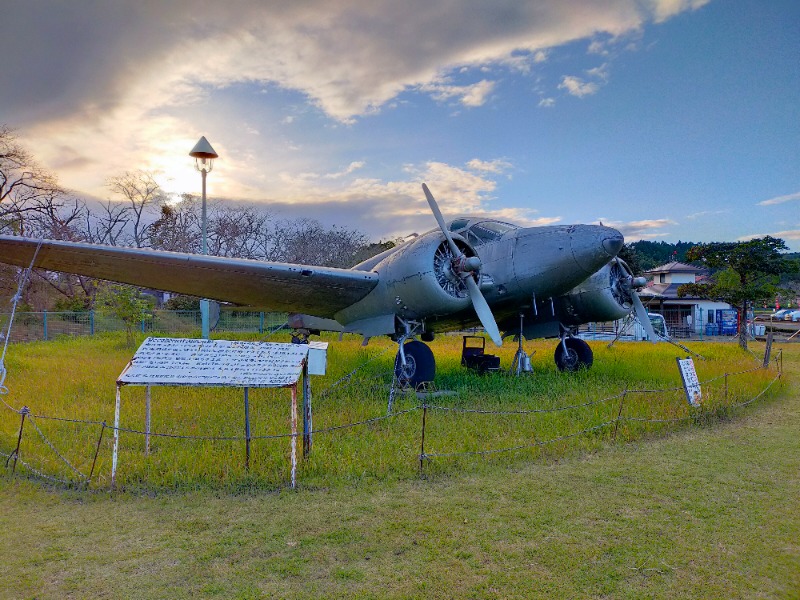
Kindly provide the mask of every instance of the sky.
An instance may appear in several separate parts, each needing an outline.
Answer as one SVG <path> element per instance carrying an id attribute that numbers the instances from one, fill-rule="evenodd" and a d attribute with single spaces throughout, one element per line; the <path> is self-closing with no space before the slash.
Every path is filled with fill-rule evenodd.
<path id="1" fill-rule="evenodd" d="M 113 1 L 4 0 L 0 24 L 0 123 L 15 128 L 22 143 L 76 195 L 89 199 L 109 199 L 108 179 L 139 168 L 154 172 L 165 191 L 199 193 L 201 180 L 188 153 L 203 135 L 220 155 L 208 177 L 208 197 L 260 203 L 282 218 L 306 217 L 362 231 L 374 240 L 392 239 L 436 227 L 419 185 L 426 181 L 446 217 L 475 213 L 527 225 L 601 222 L 621 230 L 628 240 L 736 241 L 766 234 L 783 238 L 792 250 L 800 251 L 800 2 L 793 0 L 348 0 Z"/>

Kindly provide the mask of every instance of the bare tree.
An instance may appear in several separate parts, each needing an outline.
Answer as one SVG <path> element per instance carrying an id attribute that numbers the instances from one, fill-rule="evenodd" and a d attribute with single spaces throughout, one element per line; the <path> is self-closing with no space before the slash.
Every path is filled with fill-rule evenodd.
<path id="1" fill-rule="evenodd" d="M 19 143 L 15 131 L 4 125 L 0 125 L 0 231 L 22 235 L 26 233 L 26 215 L 30 213 L 58 203 L 64 194 L 63 189 L 59 187 L 56 178 L 38 165 L 30 152 Z"/>
<path id="2" fill-rule="evenodd" d="M 122 240 L 130 220 L 128 213 L 128 206 L 109 201 L 101 207 L 98 215 L 88 210 L 85 212 L 84 233 L 86 240 L 91 243 L 104 244 L 115 246 L 119 245 Z"/>
<path id="3" fill-rule="evenodd" d="M 347 228 L 335 226 L 328 228 L 322 225 L 319 221 L 307 219 L 281 222 L 275 228 L 280 232 L 275 236 L 281 240 L 281 260 L 284 262 L 336 267 L 349 267 L 355 263 L 359 250 L 369 243 L 368 238 L 361 232 Z"/>
<path id="4" fill-rule="evenodd" d="M 132 244 L 138 248 L 149 246 L 149 238 L 152 222 L 148 222 L 146 217 L 147 213 L 155 214 L 166 199 L 164 194 L 154 177 L 153 173 L 141 170 L 127 172 L 122 175 L 110 178 L 107 184 L 112 193 L 123 198 L 127 205 Z"/>
<path id="5" fill-rule="evenodd" d="M 267 228 L 270 221 L 270 214 L 265 211 L 261 211 L 252 206 L 244 206 L 216 203 L 213 207 L 209 220 L 208 243 L 209 253 L 214 255 L 255 259 L 263 259 L 260 251 L 259 236 L 260 232 Z"/>
<path id="6" fill-rule="evenodd" d="M 200 213 L 197 198 L 189 194 L 183 194 L 179 202 L 162 204 L 160 217 L 153 223 L 150 229 L 150 243 L 153 248 L 170 251 L 187 252 L 199 252 L 201 247 Z"/>
<path id="7" fill-rule="evenodd" d="M 41 194 L 26 216 L 26 235 L 32 237 L 71 241 L 82 241 L 86 238 L 82 230 L 83 221 L 87 212 L 86 206 L 81 200 L 74 198 L 67 198 L 61 191 L 55 191 L 49 194 Z"/>

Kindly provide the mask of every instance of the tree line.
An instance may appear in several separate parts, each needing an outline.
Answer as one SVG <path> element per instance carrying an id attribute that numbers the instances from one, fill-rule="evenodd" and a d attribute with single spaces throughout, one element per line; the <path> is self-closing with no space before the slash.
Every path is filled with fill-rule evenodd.
<path id="1" fill-rule="evenodd" d="M 107 184 L 109 196 L 103 204 L 91 205 L 60 185 L 55 176 L 40 166 L 30 152 L 21 144 L 15 131 L 3 124 L 0 128 L 0 233 L 38 238 L 195 253 L 201 252 L 201 200 L 193 194 L 169 195 L 160 187 L 152 171 L 134 170 L 109 178 Z M 393 241 L 373 243 L 360 231 L 346 227 L 324 225 L 317 220 L 304 218 L 288 219 L 279 218 L 263 206 L 213 199 L 208 202 L 207 241 L 209 255 L 345 268 L 352 266 L 394 245 Z M 37 271 L 35 277 L 38 289 L 25 293 L 28 303 L 56 309 L 84 309 L 93 307 L 100 285 L 95 279 L 81 276 Z M 0 271 L 0 292 L 6 297 L 12 293 L 15 270 L 7 268 Z M 43 298 L 55 296 L 55 305 L 47 306 Z M 42 287 L 54 293 L 47 294 Z"/>
<path id="2" fill-rule="evenodd" d="M 195 253 L 201 250 L 201 201 L 190 193 L 172 197 L 161 189 L 152 172 L 138 170 L 111 177 L 106 183 L 111 197 L 96 209 L 60 186 L 54 176 L 39 166 L 31 155 L 19 142 L 14 130 L 0 125 L 0 233 L 50 239 Z M 363 233 L 346 227 L 329 227 L 311 219 L 279 219 L 262 206 L 213 200 L 209 203 L 207 226 L 208 253 L 218 256 L 347 268 L 393 246 L 393 242 L 371 243 Z M 744 316 L 753 302 L 764 302 L 780 294 L 793 294 L 797 289 L 798 260 L 787 257 L 785 241 L 767 236 L 744 242 L 724 242 L 705 244 L 640 241 L 625 245 L 620 255 L 637 274 L 672 261 L 690 262 L 710 269 L 710 278 L 700 283 L 682 286 L 678 294 L 720 299 L 737 307 Z M 56 294 L 55 308 L 65 310 L 92 308 L 99 295 L 101 301 L 117 302 L 128 293 L 87 277 L 41 271 L 34 273 L 39 290 L 34 286 L 26 291 L 26 300 L 33 305 L 33 296 L 43 287 Z M 0 267 L 0 293 L 6 296 L 13 294 L 16 269 Z M 744 329 L 740 327 L 740 343 L 746 347 Z"/>

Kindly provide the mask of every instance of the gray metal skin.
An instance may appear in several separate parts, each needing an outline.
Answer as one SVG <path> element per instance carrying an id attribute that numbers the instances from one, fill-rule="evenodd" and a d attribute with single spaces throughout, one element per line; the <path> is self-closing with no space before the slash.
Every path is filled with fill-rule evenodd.
<path id="1" fill-rule="evenodd" d="M 378 335 L 402 336 L 409 321 L 416 324 L 415 332 L 439 332 L 480 325 L 462 282 L 449 265 L 450 254 L 442 232 L 436 229 L 349 269 L 339 269 L 55 241 L 0 236 L 0 262 L 27 267 L 36 254 L 35 266 L 263 309 L 291 312 L 290 325 L 298 329 L 345 331 L 370 337 Z M 503 333 L 518 334 L 520 313 L 524 314 L 524 337 L 562 337 L 564 329 L 588 321 L 622 318 L 632 307 L 615 288 L 614 260 L 623 243 L 623 236 L 615 229 L 594 225 L 553 226 L 525 228 L 510 227 L 494 239 L 478 239 L 473 233 L 495 223 L 500 230 L 508 226 L 494 220 L 465 218 L 449 224 L 454 240 L 467 257 L 480 258 L 479 285 Z"/>
<path id="2" fill-rule="evenodd" d="M 478 256 L 481 264 L 479 279 L 480 288 L 502 331 L 511 334 L 519 333 L 519 314 L 524 313 L 524 337 L 558 337 L 561 331 L 560 324 L 572 326 L 583 322 L 621 318 L 630 311 L 630 305 L 620 304 L 613 294 L 609 263 L 614 260 L 623 243 L 623 236 L 615 229 L 594 225 L 583 225 L 512 228 L 492 239 L 480 239 L 471 232 L 488 224 L 508 225 L 489 219 L 462 218 L 450 222 L 448 226 L 458 246 L 468 256 Z M 437 277 L 436 252 L 447 253 L 443 236 L 438 228 L 356 266 L 355 270 L 369 270 L 379 274 L 379 283 L 363 299 L 336 313 L 334 317 L 341 330 L 371 336 L 396 333 L 398 319 L 423 323 L 423 329 L 431 333 L 480 326 L 470 300 L 462 286 L 460 290 L 444 290 Z M 334 323 L 324 322 L 302 315 L 295 318 L 294 324 L 314 329 L 337 329 Z"/>

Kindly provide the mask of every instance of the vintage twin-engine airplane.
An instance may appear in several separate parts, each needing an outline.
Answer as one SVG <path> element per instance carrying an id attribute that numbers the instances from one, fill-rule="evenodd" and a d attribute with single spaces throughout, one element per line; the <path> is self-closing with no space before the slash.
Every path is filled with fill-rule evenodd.
<path id="1" fill-rule="evenodd" d="M 459 330 L 482 325 L 494 342 L 501 346 L 503 335 L 522 335 L 526 338 L 560 337 L 554 356 L 559 369 L 571 370 L 592 364 L 592 349 L 572 333 L 581 322 L 618 320 L 634 310 L 653 340 L 656 336 L 635 289 L 644 285 L 617 256 L 623 245 L 623 236 L 615 229 L 599 225 L 523 227 L 485 218 L 459 218 L 446 223 L 426 184 L 422 187 L 439 227 L 348 269 L 286 264 L 149 250 L 0 236 L 0 262 L 26 267 L 32 263 L 42 269 L 66 272 L 290 314 L 289 325 L 302 336 L 325 331 L 351 332 L 368 338 L 387 334 L 399 344 L 396 372 L 412 384 L 434 379 L 435 361 L 430 348 L 414 338 L 431 341 L 435 332 Z"/>

